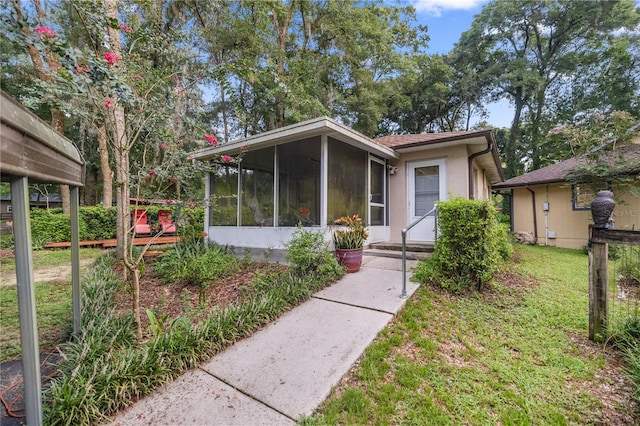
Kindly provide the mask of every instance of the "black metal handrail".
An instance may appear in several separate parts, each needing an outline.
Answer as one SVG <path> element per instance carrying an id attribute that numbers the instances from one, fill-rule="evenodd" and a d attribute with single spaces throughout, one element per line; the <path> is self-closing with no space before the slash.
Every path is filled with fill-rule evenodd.
<path id="1" fill-rule="evenodd" d="M 413 222 L 408 226 L 401 231 L 402 239 L 402 266 L 403 278 L 402 293 L 400 297 L 404 299 L 408 297 L 406 289 L 406 238 L 408 231 L 419 223 L 428 216 L 433 214 L 436 218 L 435 231 L 435 238 L 437 241 L 437 206 L 434 206 L 431 210 L 424 215 Z"/>

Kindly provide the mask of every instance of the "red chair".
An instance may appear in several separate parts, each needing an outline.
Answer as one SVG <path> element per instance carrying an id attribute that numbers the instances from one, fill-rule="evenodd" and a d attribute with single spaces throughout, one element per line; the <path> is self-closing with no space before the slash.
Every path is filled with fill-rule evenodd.
<path id="1" fill-rule="evenodd" d="M 158 213 L 158 221 L 163 232 L 163 233 L 168 234 L 176 233 L 177 229 L 176 225 L 172 222 L 171 215 L 171 211 L 167 210 L 160 210 Z"/>
<path id="2" fill-rule="evenodd" d="M 134 210 L 134 215 L 135 235 L 151 235 L 151 227 L 148 221 L 148 216 L 146 210 Z"/>

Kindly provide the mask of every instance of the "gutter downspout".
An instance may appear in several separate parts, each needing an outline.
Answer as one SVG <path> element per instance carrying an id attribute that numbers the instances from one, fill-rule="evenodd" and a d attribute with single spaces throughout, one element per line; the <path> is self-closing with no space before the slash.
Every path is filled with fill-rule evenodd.
<path id="1" fill-rule="evenodd" d="M 469 195 L 469 199 L 474 199 L 474 193 L 473 188 L 474 188 L 473 165 L 473 161 L 476 157 L 487 154 L 493 149 L 493 145 L 491 141 L 488 141 L 487 148 L 482 151 L 472 154 L 468 158 L 468 175 L 469 191 L 468 189 Z"/>
<path id="2" fill-rule="evenodd" d="M 527 187 L 525 188 L 531 193 L 532 199 L 533 223 L 534 221 L 534 245 L 537 245 L 538 239 L 537 221 L 535 193 L 531 188 Z"/>

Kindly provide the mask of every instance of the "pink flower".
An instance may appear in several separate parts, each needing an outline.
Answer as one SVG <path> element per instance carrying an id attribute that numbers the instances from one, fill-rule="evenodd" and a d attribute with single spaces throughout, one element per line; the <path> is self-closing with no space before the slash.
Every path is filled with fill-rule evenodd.
<path id="1" fill-rule="evenodd" d="M 38 34 L 43 35 L 49 39 L 51 39 L 55 37 L 55 32 L 50 27 L 44 26 L 39 26 L 41 27 L 37 27 L 33 30 Z"/>
<path id="2" fill-rule="evenodd" d="M 162 149 L 160 150 L 164 150 L 168 149 L 168 147 L 164 142 L 163 144 L 161 144 L 160 148 Z"/>
<path id="3" fill-rule="evenodd" d="M 104 58 L 110 66 L 114 66 L 119 62 L 121 58 L 116 53 L 112 52 L 105 52 L 103 56 Z"/>
<path id="4" fill-rule="evenodd" d="M 205 133 L 204 138 L 210 145 L 216 146 L 218 143 L 216 136 L 212 134 L 206 134 Z"/>
<path id="5" fill-rule="evenodd" d="M 139 74 L 135 74 L 134 77 L 137 80 L 142 80 L 142 76 Z"/>
<path id="6" fill-rule="evenodd" d="M 127 33 L 131 33 L 133 32 L 133 28 L 128 26 L 123 23 L 120 23 L 120 28 L 123 32 Z"/>
<path id="7" fill-rule="evenodd" d="M 153 176 L 157 174 L 155 170 L 156 169 L 150 169 L 149 173 L 152 177 Z"/>
<path id="8" fill-rule="evenodd" d="M 224 155 L 222 158 L 225 163 L 229 163 L 231 161 L 231 157 L 227 155 Z"/>
<path id="9" fill-rule="evenodd" d="M 76 73 L 84 73 L 89 71 L 89 69 L 88 67 L 84 67 L 80 66 L 77 64 L 75 64 L 75 67 Z"/>
<path id="10" fill-rule="evenodd" d="M 111 98 L 112 97 L 107 97 L 104 102 L 103 104 L 105 108 L 109 109 L 112 108 L 115 103 L 115 99 Z"/>
<path id="11" fill-rule="evenodd" d="M 208 233 L 206 232 L 202 232 L 201 236 L 204 238 L 208 236 Z"/>

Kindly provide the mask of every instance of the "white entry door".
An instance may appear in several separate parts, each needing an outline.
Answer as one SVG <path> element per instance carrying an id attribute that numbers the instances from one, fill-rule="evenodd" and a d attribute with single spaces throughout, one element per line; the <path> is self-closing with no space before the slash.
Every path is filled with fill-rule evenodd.
<path id="1" fill-rule="evenodd" d="M 409 163 L 408 168 L 408 221 L 407 226 L 427 213 L 435 206 L 435 201 L 446 200 L 446 180 L 445 159 L 434 160 Z M 408 236 L 408 241 L 421 242 L 431 242 L 435 241 L 435 215 L 430 215 L 409 231 Z"/>

